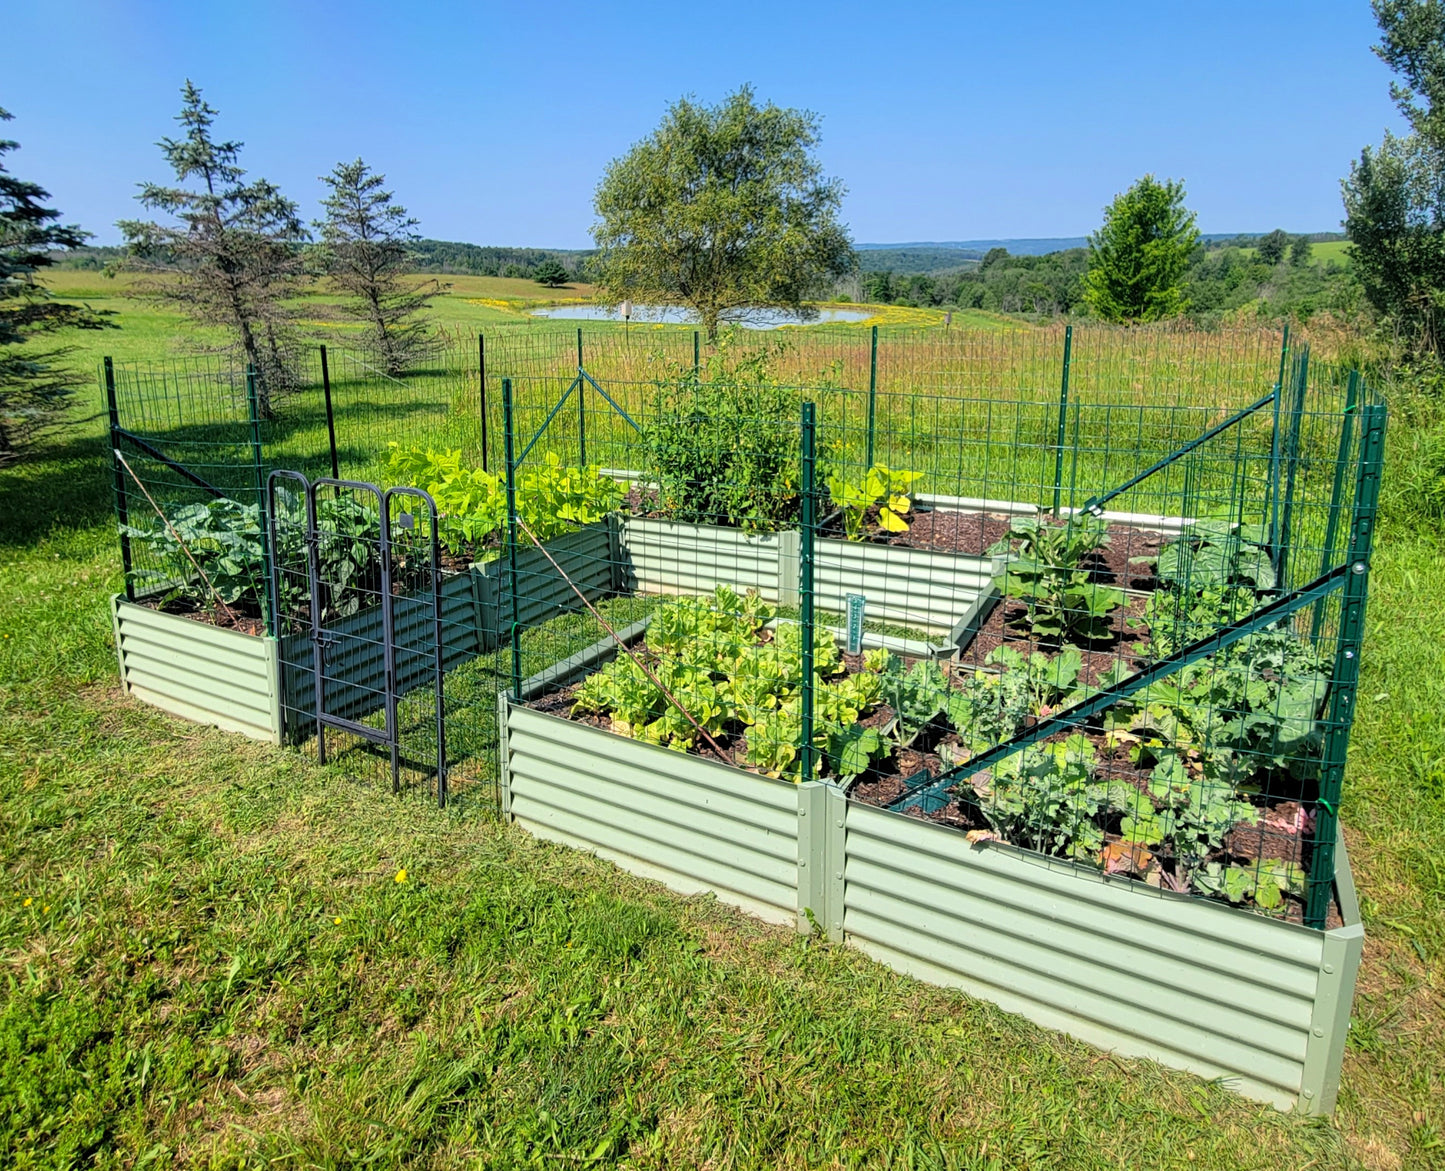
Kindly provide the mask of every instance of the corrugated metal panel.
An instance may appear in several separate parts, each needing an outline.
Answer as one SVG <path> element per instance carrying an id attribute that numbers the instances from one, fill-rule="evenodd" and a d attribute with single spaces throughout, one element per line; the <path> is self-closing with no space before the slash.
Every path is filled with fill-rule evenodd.
<path id="1" fill-rule="evenodd" d="M 861 593 L 867 597 L 867 617 L 923 628 L 933 632 L 948 632 L 992 584 L 992 561 L 987 558 L 860 542 L 825 540 L 817 542 L 816 580 L 816 604 L 825 611 L 844 612 L 847 593 Z"/>
<path id="2" fill-rule="evenodd" d="M 524 626 L 534 626 L 581 605 L 576 593 L 568 583 L 569 578 L 592 602 L 613 591 L 616 572 L 609 531 L 607 524 L 597 524 L 546 542 L 547 553 L 557 562 L 556 568 L 538 548 L 519 549 L 517 560 L 518 579 L 517 590 L 521 599 L 520 620 Z M 511 621 L 509 562 L 503 558 L 487 564 L 484 571 L 498 583 L 491 596 L 500 599 L 501 614 L 492 619 L 497 638 L 501 639 Z"/>
<path id="3" fill-rule="evenodd" d="M 972 846 L 954 830 L 853 803 L 847 813 L 844 929 L 850 940 L 880 960 L 931 982 L 958 986 L 1036 1021 L 1104 1047 L 1227 1080 L 1240 1091 L 1287 1108 L 1295 1104 L 1300 1087 L 1322 957 L 1324 935 L 1199 900 L 1153 896 L 1008 849 Z"/>
<path id="4" fill-rule="evenodd" d="M 779 602 L 780 535 L 749 535 L 735 529 L 643 519 L 628 519 L 621 522 L 622 587 L 635 593 L 708 594 L 721 584 L 743 592 L 756 589 L 766 601 Z"/>
<path id="5" fill-rule="evenodd" d="M 504 781 L 509 790 L 509 808 L 515 820 L 533 833 L 596 852 L 630 871 L 658 880 L 683 893 L 712 890 L 722 899 L 775 922 L 795 922 L 797 892 L 797 787 L 684 754 L 674 753 L 519 706 L 510 706 L 507 724 L 508 759 Z"/>
<path id="6" fill-rule="evenodd" d="M 182 616 L 170 615 L 116 598 L 113 604 L 120 666 L 126 690 L 138 698 L 179 716 L 265 741 L 280 742 L 280 724 L 276 693 L 276 656 L 274 640 L 220 628 Z"/>

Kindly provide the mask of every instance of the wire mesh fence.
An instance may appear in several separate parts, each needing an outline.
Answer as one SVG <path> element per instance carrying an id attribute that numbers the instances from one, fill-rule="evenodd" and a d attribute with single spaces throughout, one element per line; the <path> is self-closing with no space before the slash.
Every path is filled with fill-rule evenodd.
<path id="1" fill-rule="evenodd" d="M 164 372 L 118 378 L 116 426 L 131 439 L 127 458 L 159 508 L 227 499 L 274 514 L 277 582 L 306 570 L 307 602 L 273 601 L 292 671 L 321 681 L 313 652 L 333 587 L 296 559 L 334 539 L 337 520 L 286 512 L 257 488 L 274 467 L 424 490 L 436 504 L 418 530 L 437 542 L 431 572 L 376 588 L 360 612 L 396 610 L 435 588 L 429 620 L 439 655 L 435 678 L 370 697 L 372 725 L 412 703 L 411 735 L 439 747 L 398 749 L 419 776 L 495 788 L 499 747 L 495 692 L 656 745 L 795 780 L 821 776 L 865 800 L 1158 889 L 1209 897 L 1323 927 L 1330 921 L 1331 856 L 1359 645 L 1384 409 L 1357 376 L 1320 365 L 1276 334 L 1051 329 L 918 335 L 820 327 L 785 337 L 727 335 L 712 345 L 689 330 L 513 330 L 447 341 L 400 379 L 332 349 L 272 421 L 254 417 L 235 374 Z M 137 555 L 136 524 L 129 526 L 128 578 L 138 589 L 162 554 Z M 394 518 L 379 504 L 365 520 L 374 561 Z M 290 701 L 297 730 L 325 706 L 301 690 Z M 355 657 L 384 656 L 396 633 L 371 631 Z M 172 581 L 197 577 L 172 557 Z M 280 536 L 303 522 L 310 542 Z"/>

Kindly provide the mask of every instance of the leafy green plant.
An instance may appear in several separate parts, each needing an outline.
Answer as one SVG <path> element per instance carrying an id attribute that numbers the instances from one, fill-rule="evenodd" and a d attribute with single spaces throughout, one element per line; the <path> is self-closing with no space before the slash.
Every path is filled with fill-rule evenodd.
<path id="1" fill-rule="evenodd" d="M 460 451 L 405 448 L 392 443 L 387 468 L 396 481 L 427 490 L 437 506 L 439 542 L 453 555 L 477 554 L 484 545 L 499 542 L 507 524 L 506 477 L 463 465 Z M 621 505 L 626 490 L 595 466 L 580 468 L 563 465 L 555 453 L 547 452 L 541 464 L 526 468 L 516 479 L 517 512 L 539 540 L 546 542 L 584 525 L 599 522 Z M 525 530 L 518 531 L 519 544 L 532 542 Z"/>
<path id="2" fill-rule="evenodd" d="M 906 470 L 894 470 L 878 463 L 865 470 L 848 469 L 829 475 L 826 482 L 832 503 L 841 511 L 847 539 L 862 540 L 869 510 L 878 507 L 878 527 L 887 533 L 907 532 L 909 525 L 907 517 L 912 505 L 910 494 L 912 485 L 923 478 L 923 473 Z"/>
<path id="3" fill-rule="evenodd" d="M 148 526 L 122 525 L 122 533 L 148 550 L 155 565 L 135 571 L 136 585 L 156 592 L 162 605 L 181 600 L 201 609 L 212 609 L 215 602 L 257 611 L 266 586 L 267 572 L 258 508 L 225 497 L 204 502 L 178 505 L 165 509 L 165 522 L 158 518 Z"/>
<path id="4" fill-rule="evenodd" d="M 1149 653 L 1156 658 L 1162 658 L 1214 633 L 1253 612 L 1258 606 L 1258 596 L 1247 587 L 1227 584 L 1209 584 L 1195 590 L 1163 588 L 1154 591 L 1146 602 L 1143 617 L 1149 631 Z"/>
<path id="5" fill-rule="evenodd" d="M 1181 886 L 1192 881 L 1194 874 L 1224 846 L 1227 836 L 1236 826 L 1258 824 L 1258 810 L 1247 800 L 1241 799 L 1233 787 L 1205 777 L 1202 771 L 1191 770 L 1179 754 L 1167 751 L 1154 767 L 1149 780 L 1147 798 L 1141 793 L 1119 828 L 1124 841 L 1147 847 L 1175 861 L 1175 877 Z"/>
<path id="6" fill-rule="evenodd" d="M 1097 779 L 1096 753 L 1090 740 L 1076 733 L 1061 742 L 1031 745 L 999 762 L 992 770 L 979 773 L 965 780 L 985 820 L 1006 840 L 1048 853 L 1094 861 L 1106 842 L 1098 819 L 1105 810 L 1126 808 L 1132 789 Z"/>
<path id="7" fill-rule="evenodd" d="M 1221 520 L 1200 520 L 1186 530 L 1180 537 L 1166 545 L 1157 558 L 1156 575 L 1163 586 L 1180 590 L 1197 590 L 1241 586 L 1257 592 L 1272 589 L 1276 583 L 1276 575 L 1267 550 L 1265 529 L 1260 525 L 1243 525 Z"/>
<path id="8" fill-rule="evenodd" d="M 1034 517 L 1018 518 L 991 552 L 1008 556 L 1005 567 L 998 580 L 1007 594 L 1026 603 L 1025 620 L 1035 637 L 1048 642 L 1089 642 L 1109 637 L 1112 613 L 1125 603 L 1123 592 L 1097 583 L 1086 558 L 1110 543 L 1104 521 L 1083 515 L 1059 526 Z"/>
<path id="9" fill-rule="evenodd" d="M 1200 893 L 1222 897 L 1237 905 L 1250 898 L 1255 906 L 1267 912 L 1275 913 L 1284 909 L 1285 895 L 1302 896 L 1306 879 L 1305 871 L 1296 864 L 1279 859 L 1268 859 L 1249 866 L 1233 863 L 1209 862 L 1192 876 L 1192 886 Z"/>
<path id="10" fill-rule="evenodd" d="M 574 694 L 574 712 L 608 717 L 614 732 L 684 751 L 696 748 L 697 724 L 713 737 L 735 728 L 744 731 L 746 761 L 769 775 L 800 780 L 802 732 L 801 704 L 803 628 L 797 622 L 784 622 L 769 630 L 775 611 L 755 593 L 741 595 L 721 585 L 710 599 L 683 597 L 671 600 L 654 612 L 648 626 L 647 653 L 656 683 L 629 656 L 621 656 L 583 681 Z M 881 657 L 871 656 L 872 669 L 839 677 L 844 662 L 831 633 L 816 630 L 814 645 L 815 746 L 819 752 L 817 770 L 847 780 L 868 768 L 872 760 L 888 749 L 876 729 L 859 727 L 859 718 L 879 702 Z M 685 709 L 692 721 L 667 700 L 663 687 Z"/>
<path id="11" fill-rule="evenodd" d="M 686 522 L 737 526 L 749 531 L 773 530 L 794 518 L 800 484 L 795 392 L 778 385 L 769 371 L 770 350 L 735 364 L 715 359 L 703 379 L 688 371 L 663 380 L 657 390 L 652 419 L 645 431 L 648 479 L 656 488 L 656 507 L 664 516 Z"/>

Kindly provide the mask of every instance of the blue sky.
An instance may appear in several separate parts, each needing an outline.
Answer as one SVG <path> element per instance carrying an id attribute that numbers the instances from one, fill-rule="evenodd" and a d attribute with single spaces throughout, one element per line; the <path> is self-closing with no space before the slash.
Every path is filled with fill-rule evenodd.
<path id="1" fill-rule="evenodd" d="M 494 244 L 588 247 L 592 192 L 606 162 L 651 130 L 669 102 L 686 93 L 713 102 L 746 81 L 764 98 L 823 116 L 822 162 L 849 187 L 844 213 L 859 242 L 1082 235 L 1096 227 L 1102 206 L 1144 172 L 1183 179 L 1203 231 L 1330 230 L 1339 227 L 1339 180 L 1361 147 L 1401 124 L 1388 98 L 1389 71 L 1368 51 L 1377 34 L 1366 0 L 1156 2 L 875 4 L 425 3 L 163 3 L 0 0 L 0 19 L 13 46 L 0 79 L 0 104 L 18 117 L 3 132 L 22 142 L 10 170 L 49 188 L 66 216 L 114 243 L 114 220 L 136 214 L 135 183 L 168 178 L 153 142 L 173 130 L 180 83 L 189 75 L 220 111 L 219 133 L 245 141 L 244 165 L 277 182 L 314 217 L 323 171 L 358 154 L 382 172 L 428 236 Z"/>

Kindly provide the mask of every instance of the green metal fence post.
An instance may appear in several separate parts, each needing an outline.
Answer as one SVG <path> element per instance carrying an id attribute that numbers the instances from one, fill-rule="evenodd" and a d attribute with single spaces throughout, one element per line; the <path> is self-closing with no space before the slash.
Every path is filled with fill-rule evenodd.
<path id="1" fill-rule="evenodd" d="M 484 335 L 478 334 L 479 349 L 480 414 L 481 467 L 483 471 L 489 471 L 488 460 L 489 460 L 487 386 L 485 343 Z"/>
<path id="2" fill-rule="evenodd" d="M 577 376 L 578 410 L 579 465 L 585 467 L 587 463 L 586 452 L 586 429 L 585 406 L 586 375 L 583 356 L 583 330 L 579 327 L 577 334 Z"/>
<path id="3" fill-rule="evenodd" d="M 801 429 L 801 476 L 800 573 L 799 592 L 802 639 L 801 743 L 800 750 L 801 776 L 804 781 L 814 780 L 816 765 L 816 751 L 814 743 L 814 596 L 816 432 L 815 404 L 810 401 L 802 404 Z"/>
<path id="4" fill-rule="evenodd" d="M 1334 875 L 1338 814 L 1350 728 L 1353 719 L 1373 540 L 1383 462 L 1386 410 L 1382 402 L 1366 407 L 1362 417 L 1360 449 L 1345 582 L 1341 597 L 1340 625 L 1321 760 L 1315 827 L 1315 843 L 1307 889 L 1306 925 L 1318 929 L 1326 928 Z"/>
<path id="5" fill-rule="evenodd" d="M 1070 374 L 1072 339 L 1072 325 L 1067 325 L 1065 332 L 1055 451 L 1055 463 L 1053 505 L 1053 514 L 1057 519 L 1061 514 L 1061 505 L 1063 466 Z"/>
<path id="6" fill-rule="evenodd" d="M 1328 571 L 1331 566 L 1341 510 L 1345 468 L 1353 442 L 1353 428 L 1360 378 L 1358 370 L 1351 370 L 1348 376 L 1346 401 L 1341 422 L 1341 434 L 1321 555 L 1320 574 Z M 1324 619 L 1324 605 L 1322 601 L 1315 608 L 1311 624 L 1311 641 L 1317 640 Z"/>
<path id="7" fill-rule="evenodd" d="M 509 586 L 511 613 L 510 633 L 511 655 L 511 694 L 514 699 L 520 700 L 521 678 L 521 653 L 520 600 L 518 594 L 517 541 L 514 449 L 514 426 L 511 378 L 503 377 L 502 382 L 504 421 L 504 447 L 506 471 L 506 496 L 508 520 L 507 543 Z"/>
<path id="8" fill-rule="evenodd" d="M 1273 394 L 1273 418 L 1269 484 L 1266 489 L 1268 497 L 1266 508 L 1268 528 L 1268 547 L 1272 560 L 1276 550 L 1279 516 L 1279 499 L 1278 492 L 1280 449 L 1280 414 L 1289 349 L 1289 325 L 1285 324 L 1283 330 L 1278 373 Z"/>
<path id="9" fill-rule="evenodd" d="M 270 546 L 270 530 L 267 506 L 261 430 L 261 414 L 257 383 L 257 371 L 252 363 L 246 366 L 246 383 L 251 436 L 252 460 L 255 477 L 263 563 L 268 582 L 271 578 L 273 552 Z M 269 634 L 276 636 L 276 617 L 269 603 L 269 590 L 259 591 L 264 623 Z"/>
<path id="10" fill-rule="evenodd" d="M 115 505 L 119 529 L 119 539 L 124 581 L 124 593 L 128 601 L 134 601 L 134 590 L 131 549 L 128 534 L 128 501 L 125 477 L 119 454 L 120 426 L 113 362 L 111 357 L 107 356 L 102 359 L 109 417 L 111 458 L 114 479 Z"/>
<path id="11" fill-rule="evenodd" d="M 1300 433 L 1308 384 L 1310 350 L 1307 343 L 1300 352 L 1290 409 L 1289 424 L 1285 445 L 1285 487 L 1275 559 L 1276 587 L 1281 590 L 1288 590 L 1288 575 L 1295 487 L 1300 459 Z"/>
<path id="12" fill-rule="evenodd" d="M 696 383 L 700 378 L 700 331 L 694 329 L 693 338 L 693 378 Z"/>
<path id="13" fill-rule="evenodd" d="M 871 330 L 869 380 L 866 426 L 866 468 L 871 468 L 874 463 L 875 451 L 878 328 L 874 325 Z"/>
<path id="14" fill-rule="evenodd" d="M 331 387 L 330 383 L 327 347 L 323 344 L 319 348 L 329 446 L 331 473 L 332 477 L 339 479 L 339 467 Z"/>

